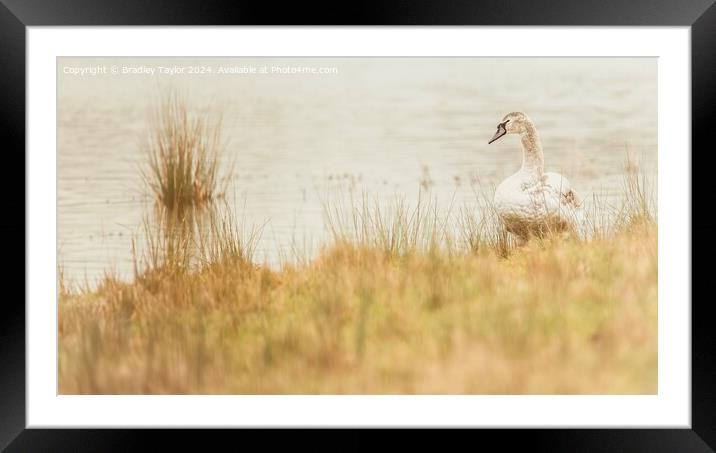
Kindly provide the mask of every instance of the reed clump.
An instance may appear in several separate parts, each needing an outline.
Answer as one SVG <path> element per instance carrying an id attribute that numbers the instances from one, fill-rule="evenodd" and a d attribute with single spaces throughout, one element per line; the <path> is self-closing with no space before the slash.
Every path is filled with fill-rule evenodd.
<path id="1" fill-rule="evenodd" d="M 161 97 L 151 119 L 151 125 L 145 145 L 148 162 L 143 172 L 143 178 L 147 186 L 160 204 L 169 209 L 180 209 L 190 206 L 198 206 L 221 196 L 224 188 L 220 181 L 220 163 L 224 146 L 222 139 L 222 121 L 220 116 L 208 111 L 191 110 L 186 100 L 178 92 L 169 92 Z"/>

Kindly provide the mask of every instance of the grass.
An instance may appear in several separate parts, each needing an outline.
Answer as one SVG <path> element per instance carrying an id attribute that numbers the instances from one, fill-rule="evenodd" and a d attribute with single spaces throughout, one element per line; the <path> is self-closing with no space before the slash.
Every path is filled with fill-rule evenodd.
<path id="1" fill-rule="evenodd" d="M 142 173 L 146 185 L 160 204 L 169 209 L 182 209 L 188 206 L 198 206 L 218 197 L 223 193 L 219 181 L 219 164 L 223 148 L 221 133 L 221 118 L 210 113 L 190 109 L 185 99 L 177 92 L 170 92 L 163 95 L 153 116 L 146 146 L 148 165 Z"/>
<path id="2" fill-rule="evenodd" d="M 352 192 L 347 206 L 340 200 L 332 202 L 328 200 L 323 201 L 324 219 L 335 244 L 351 244 L 366 248 L 373 248 L 381 251 L 389 257 L 396 258 L 421 250 L 426 251 L 440 248 L 448 240 L 447 223 L 447 216 L 440 213 L 436 201 L 432 200 L 425 201 L 423 192 L 419 191 L 416 205 L 411 207 L 404 197 L 398 198 L 387 204 L 364 193 L 356 200 Z"/>
<path id="3" fill-rule="evenodd" d="M 286 264 L 278 271 L 254 264 L 253 252 L 260 229 L 244 229 L 226 208 L 208 214 L 163 217 L 146 223 L 147 239 L 136 255 L 136 276 L 127 283 L 108 275 L 97 289 L 74 291 L 61 280 L 59 299 L 59 381 L 61 394 L 199 393 L 203 394 L 366 393 L 532 394 L 657 393 L 657 223 L 643 180 L 626 177 L 627 201 L 609 212 L 620 216 L 609 228 L 579 239 L 550 236 L 517 247 L 490 214 L 479 220 L 468 210 L 461 211 L 453 230 L 434 202 L 421 199 L 413 206 L 400 199 L 388 207 L 365 195 L 346 204 L 325 203 L 326 223 L 334 238 L 315 259 Z M 589 215 L 592 227 L 606 223 L 603 210 Z"/>
<path id="4" fill-rule="evenodd" d="M 161 277 L 168 275 L 183 275 L 206 266 L 226 265 L 227 266 L 252 266 L 256 245 L 262 233 L 262 227 L 244 228 L 244 222 L 236 218 L 235 211 L 228 202 L 207 204 L 198 209 L 169 210 L 161 207 L 154 210 L 152 216 L 147 216 L 143 219 L 141 236 L 143 243 L 138 246 L 136 239 L 132 241 L 132 254 L 134 258 L 134 274 L 136 280 L 140 280 L 151 274 Z"/>
<path id="5" fill-rule="evenodd" d="M 625 229 L 639 229 L 641 226 L 655 224 L 657 220 L 657 200 L 655 188 L 645 174 L 639 172 L 629 156 L 624 162 L 624 175 L 622 179 L 622 192 L 624 196 L 620 204 L 615 206 L 607 203 L 598 196 L 594 197 L 585 217 L 583 236 L 597 238 L 606 238 Z"/>

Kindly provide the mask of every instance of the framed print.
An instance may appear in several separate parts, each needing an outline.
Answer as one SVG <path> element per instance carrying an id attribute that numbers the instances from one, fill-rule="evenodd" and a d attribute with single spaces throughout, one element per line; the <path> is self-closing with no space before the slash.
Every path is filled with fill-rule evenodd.
<path id="1" fill-rule="evenodd" d="M 8 282 L 25 275 L 25 306 L 8 302 L 3 332 L 2 446 L 14 450 L 102 448 L 104 433 L 65 428 L 414 427 L 549 428 L 519 431 L 529 444 L 705 451 L 714 445 L 713 342 L 705 300 L 692 290 L 692 259 L 692 231 L 711 232 L 710 221 L 691 221 L 699 200 L 706 202 L 709 163 L 692 166 L 693 157 L 710 158 L 706 143 L 716 94 L 713 89 L 716 9 L 709 1 L 690 4 L 636 2 L 627 7 L 520 4 L 516 11 L 501 4 L 382 5 L 326 18 L 291 10 L 271 11 L 251 4 L 199 6 L 122 6 L 79 1 L 72 4 L 2 2 L 3 124 L 7 155 L 18 157 L 28 182 L 4 178 L 8 195 L 25 187 L 25 216 L 6 215 L 6 234 L 25 234 L 25 269 L 8 262 Z M 110 434 L 115 447 L 132 435 L 123 430 Z M 705 256 L 712 246 L 706 241 L 696 250 Z"/>

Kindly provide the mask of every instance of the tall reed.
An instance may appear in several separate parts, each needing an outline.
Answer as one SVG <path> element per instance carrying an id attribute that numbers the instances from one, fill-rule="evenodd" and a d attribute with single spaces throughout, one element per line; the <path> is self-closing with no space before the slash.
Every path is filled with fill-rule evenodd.
<path id="1" fill-rule="evenodd" d="M 162 94 L 158 106 L 152 116 L 146 144 L 148 163 L 143 172 L 144 181 L 159 203 L 170 209 L 179 209 L 189 206 L 200 205 L 221 195 L 222 189 L 219 179 L 219 167 L 224 145 L 222 141 L 222 118 L 207 111 L 197 111 L 189 108 L 186 100 L 175 91 Z"/>

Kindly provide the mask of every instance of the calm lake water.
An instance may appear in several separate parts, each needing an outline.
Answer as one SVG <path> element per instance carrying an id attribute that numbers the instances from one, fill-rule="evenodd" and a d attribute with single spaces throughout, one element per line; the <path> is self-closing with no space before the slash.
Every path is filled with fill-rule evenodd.
<path id="1" fill-rule="evenodd" d="M 475 184 L 489 189 L 520 168 L 521 154 L 518 137 L 508 136 L 488 146 L 498 121 L 509 111 L 525 111 L 533 120 L 542 136 L 546 170 L 563 172 L 584 200 L 596 194 L 616 202 L 621 195 L 627 150 L 645 174 L 655 177 L 657 160 L 657 61 L 652 58 L 342 58 L 221 59 L 63 58 L 58 60 L 58 257 L 69 280 L 94 282 L 110 267 L 125 278 L 132 275 L 131 239 L 140 234 L 143 215 L 151 209 L 152 201 L 145 193 L 140 171 L 146 160 L 141 144 L 160 91 L 171 87 L 185 93 L 192 106 L 224 114 L 225 170 L 234 162 L 227 197 L 247 224 L 265 224 L 258 248 L 258 259 L 274 266 L 296 241 L 310 251 L 327 238 L 321 201 L 354 190 L 387 199 L 403 196 L 408 200 L 416 200 L 422 183 L 430 180 L 429 191 L 441 206 L 475 206 Z M 324 68 L 321 74 L 289 73 L 295 67 Z M 184 74 L 158 74 L 159 67 L 184 68 Z M 189 67 L 211 67 L 212 73 L 188 74 Z M 217 74 L 219 68 L 257 73 Z M 133 73 L 122 74 L 122 67 L 132 68 Z M 91 69 L 105 67 L 106 75 Z"/>

